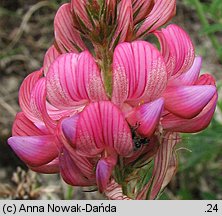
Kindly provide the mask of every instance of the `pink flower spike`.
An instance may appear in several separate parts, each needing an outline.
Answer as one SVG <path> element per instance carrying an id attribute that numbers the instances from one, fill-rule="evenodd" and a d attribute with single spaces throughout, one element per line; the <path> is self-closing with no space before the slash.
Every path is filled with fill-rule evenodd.
<path id="1" fill-rule="evenodd" d="M 75 24 L 72 16 L 70 4 L 63 4 L 58 10 L 54 20 L 55 42 L 56 40 L 55 46 L 59 49 L 61 53 L 65 53 L 70 52 L 77 53 L 81 51 L 86 49 L 84 42 L 83 42 L 79 32 L 75 27 Z"/>
<path id="2" fill-rule="evenodd" d="M 139 124 L 137 129 L 136 130 L 140 135 L 146 137 L 150 137 L 154 132 L 159 122 L 162 112 L 164 105 L 164 101 L 163 97 L 152 102 L 142 105 L 134 110 L 128 117 L 127 115 L 127 121 L 132 125 L 130 126 L 135 126 L 138 124 Z"/>
<path id="3" fill-rule="evenodd" d="M 58 156 L 58 151 L 54 141 L 55 141 L 55 136 L 45 135 L 43 136 L 14 136 L 8 139 L 8 143 L 19 157 L 23 161 L 30 166 L 34 167 L 41 166 L 48 163 Z"/>
<path id="4" fill-rule="evenodd" d="M 163 96 L 165 100 L 165 107 L 167 110 L 180 117 L 189 119 L 194 117 L 200 113 L 201 111 L 208 103 L 212 98 L 216 92 L 216 90 L 215 86 L 209 85 L 197 85 L 193 86 L 182 86 L 168 87 L 166 91 L 163 95 Z"/>
<path id="5" fill-rule="evenodd" d="M 166 22 L 174 16 L 176 12 L 176 0 L 155 0 L 155 3 L 151 11 L 136 33 L 137 38 L 139 38 L 145 34 L 151 32 L 155 30 L 166 23 Z"/>
<path id="6" fill-rule="evenodd" d="M 161 47 L 161 52 L 163 56 L 167 66 L 168 79 L 169 78 L 177 76 L 187 71 L 193 65 L 194 57 L 195 59 L 195 54 L 194 47 L 190 38 L 188 34 L 181 28 L 176 25 L 173 24 L 169 25 L 165 29 L 161 29 L 161 31 L 155 31 L 154 33 L 157 37 L 159 40 Z"/>
<path id="7" fill-rule="evenodd" d="M 43 69 L 45 77 L 47 73 L 50 66 L 54 61 L 60 54 L 57 50 L 53 44 L 47 51 L 44 58 Z"/>
<path id="8" fill-rule="evenodd" d="M 118 105 L 122 105 L 125 101 L 131 105 L 136 106 L 141 103 L 146 103 L 156 99 L 162 94 L 165 89 L 167 81 L 167 77 L 165 64 L 163 59 L 160 53 L 154 46 L 147 42 L 141 41 L 136 41 L 132 43 L 123 43 L 117 46 L 114 52 L 113 61 L 113 86 L 112 101 Z"/>
<path id="9" fill-rule="evenodd" d="M 192 66 L 188 71 L 182 74 L 178 77 L 174 79 L 170 79 L 168 83 L 168 87 L 169 86 L 175 85 L 173 86 L 180 85 L 194 85 L 198 80 L 202 64 L 202 58 L 200 57 L 196 57 Z M 200 85 L 202 85 L 201 83 Z"/>
<path id="10" fill-rule="evenodd" d="M 111 156 L 107 158 L 103 158 L 98 161 L 96 169 L 96 179 L 98 187 L 100 192 L 104 192 L 107 187 L 108 183 L 109 183 L 112 172 L 115 165 L 116 165 L 117 159 L 116 157 Z"/>
<path id="11" fill-rule="evenodd" d="M 64 109 L 73 109 L 73 107 L 85 105 L 89 100 L 95 101 L 100 100 L 105 100 L 107 99 L 104 87 L 99 69 L 96 64 L 91 54 L 87 51 L 80 54 L 75 54 L 71 53 L 62 55 L 56 59 L 49 69 L 46 78 L 47 94 L 48 98 L 52 105 L 58 108 Z"/>
<path id="12" fill-rule="evenodd" d="M 77 134 L 76 149 L 79 154 L 89 157 L 95 156 L 104 152 L 112 154 L 116 152 L 122 156 L 128 156 L 132 153 L 133 149 L 133 144 L 132 139 L 131 132 L 128 125 L 119 109 L 110 102 L 106 101 L 102 101 L 100 102 L 92 103 L 86 107 L 80 115 L 77 127 Z"/>

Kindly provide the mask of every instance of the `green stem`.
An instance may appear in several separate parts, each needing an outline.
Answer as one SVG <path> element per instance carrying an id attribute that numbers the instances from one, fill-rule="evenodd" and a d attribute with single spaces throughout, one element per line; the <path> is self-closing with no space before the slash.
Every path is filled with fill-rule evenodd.
<path id="1" fill-rule="evenodd" d="M 68 200 L 72 200 L 73 198 L 73 194 L 74 190 L 73 186 L 68 185 L 67 187 L 67 191 L 65 199 Z"/>
<path id="2" fill-rule="evenodd" d="M 100 52 L 101 65 L 104 81 L 105 88 L 108 95 L 109 96 L 111 97 L 112 91 L 112 76 L 111 61 L 111 55 L 108 47 L 104 46 L 100 49 L 101 54 Z"/>
<path id="3" fill-rule="evenodd" d="M 202 5 L 199 0 L 193 0 L 194 5 L 196 9 L 198 15 L 201 23 L 203 26 L 204 27 L 208 27 L 209 25 L 209 23 L 205 15 L 205 13 Z M 222 53 L 220 49 L 220 44 L 218 40 L 214 34 L 213 33 L 209 33 L 207 34 L 214 48 L 215 49 L 220 61 L 222 61 Z"/>

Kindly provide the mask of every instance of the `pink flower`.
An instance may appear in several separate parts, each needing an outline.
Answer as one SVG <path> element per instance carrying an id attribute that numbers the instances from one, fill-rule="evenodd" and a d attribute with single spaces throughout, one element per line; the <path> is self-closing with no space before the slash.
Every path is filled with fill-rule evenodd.
<path id="1" fill-rule="evenodd" d="M 21 159 L 34 170 L 46 172 L 60 172 L 63 178 L 68 184 L 84 186 L 97 185 L 100 191 L 108 193 L 110 197 L 116 197 L 110 190 L 115 179 L 113 188 L 119 192 L 119 186 L 123 187 L 121 192 L 126 193 L 130 190 L 130 198 L 140 199 L 145 198 L 148 190 L 151 192 L 149 198 L 154 199 L 158 193 L 170 180 L 176 169 L 176 161 L 174 148 L 179 138 L 177 132 L 196 132 L 205 128 L 210 122 L 216 105 L 217 95 L 214 79 L 211 75 L 203 75 L 199 77 L 201 65 L 201 59 L 195 56 L 192 42 L 186 33 L 176 25 L 170 25 L 165 29 L 153 32 L 159 40 L 161 47 L 161 52 L 153 44 L 143 41 L 125 42 L 116 46 L 109 70 L 105 71 L 89 51 L 70 53 L 60 55 L 53 45 L 48 51 L 45 57 L 43 69 L 33 73 L 26 78 L 21 87 L 19 97 L 22 113 L 17 116 L 13 128 L 13 136 L 8 140 L 9 144 Z M 141 179 L 138 167 L 143 167 L 145 162 L 154 160 L 154 167 L 151 179 L 140 188 L 138 183 Z M 129 188 L 127 183 L 132 183 L 133 187 Z M 106 90 L 111 89 L 111 94 Z M 25 127 L 20 127 L 21 123 Z M 127 198 L 122 194 L 122 198 Z"/>

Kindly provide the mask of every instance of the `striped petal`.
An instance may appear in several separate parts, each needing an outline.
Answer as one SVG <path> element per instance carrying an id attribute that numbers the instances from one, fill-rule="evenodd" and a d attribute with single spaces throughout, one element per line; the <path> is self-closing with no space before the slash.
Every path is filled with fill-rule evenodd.
<path id="1" fill-rule="evenodd" d="M 162 188 L 163 184 L 165 184 L 167 183 L 163 181 L 166 180 L 166 175 L 169 174 L 168 171 L 169 166 L 171 162 L 171 159 L 173 154 L 173 150 L 175 146 L 178 142 L 179 137 L 178 136 L 176 133 L 167 133 L 164 137 L 163 142 L 160 146 L 158 151 L 155 157 L 154 162 L 154 167 L 151 181 L 152 183 L 152 185 L 150 191 L 149 197 L 151 200 L 155 199 Z"/>
<path id="2" fill-rule="evenodd" d="M 167 170 L 162 184 L 161 190 L 165 190 L 164 189 L 170 182 L 175 175 L 178 167 L 178 159 L 175 151 L 173 151 L 171 157 L 169 161 Z"/>
<path id="3" fill-rule="evenodd" d="M 53 44 L 47 51 L 44 58 L 43 68 L 44 72 L 44 75 L 46 75 L 50 66 L 54 61 L 60 54 L 57 50 Z"/>
<path id="4" fill-rule="evenodd" d="M 131 200 L 131 199 L 123 194 L 123 191 L 121 186 L 112 179 L 110 183 L 108 185 L 105 191 L 104 192 L 106 196 L 109 200 Z"/>
<path id="5" fill-rule="evenodd" d="M 110 153 L 116 152 L 122 156 L 127 156 L 131 154 L 133 150 L 133 144 L 130 130 L 122 114 L 119 109 L 110 102 L 103 101 L 101 102 L 93 103 L 87 106 L 80 115 L 77 128 L 77 135 L 76 148 L 79 153 L 86 156 L 94 156 L 99 154 L 104 151 Z"/>
<path id="6" fill-rule="evenodd" d="M 152 102 L 142 105 L 139 107 L 135 108 L 135 110 L 128 116 L 127 117 L 127 121 L 133 126 L 137 125 L 139 122 L 139 126 L 136 130 L 136 132 L 142 136 L 146 137 L 150 137 L 154 132 L 156 128 L 158 125 L 162 112 L 164 105 L 164 101 L 163 97 Z"/>
<path id="7" fill-rule="evenodd" d="M 193 45 L 191 40 L 187 33 L 181 28 L 176 25 L 172 24 L 167 27 L 167 28 L 163 29 L 160 31 L 155 31 L 154 33 L 157 37 L 159 40 L 161 47 L 161 52 L 164 57 L 167 67 L 168 78 L 178 76 L 183 73 L 187 71 L 193 64 L 194 59 L 195 57 L 195 53 Z"/>
<path id="8" fill-rule="evenodd" d="M 19 103 L 22 110 L 28 119 L 29 119 L 34 122 L 39 122 L 39 119 L 34 116 L 31 109 L 30 104 L 31 92 L 37 82 L 41 77 L 43 73 L 42 74 L 42 70 L 40 70 L 32 73 L 25 78 L 20 88 L 19 93 Z"/>
<path id="9" fill-rule="evenodd" d="M 48 114 L 46 107 L 46 79 L 44 78 L 40 78 L 42 79 L 39 79 L 33 88 L 31 94 L 30 103 L 30 107 L 32 111 L 33 115 L 41 121 L 45 123 L 46 127 L 53 133 L 56 126 L 56 122 L 53 121 Z"/>
<path id="10" fill-rule="evenodd" d="M 215 86 L 209 85 L 197 85 L 193 86 L 182 86 L 168 87 L 166 91 L 163 95 L 163 96 L 165 100 L 165 107 L 167 110 L 180 117 L 189 119 L 194 117 L 200 113 L 201 111 L 208 103 L 212 98 L 216 92 L 216 90 Z"/>
<path id="11" fill-rule="evenodd" d="M 109 157 L 107 158 L 103 158 L 98 161 L 96 169 L 96 179 L 99 190 L 101 192 L 105 191 L 105 190 L 107 187 L 110 180 L 111 175 L 114 167 L 116 164 L 117 160 L 118 159 L 113 157 Z"/>
<path id="12" fill-rule="evenodd" d="M 118 12 L 117 24 L 116 28 L 112 41 L 111 46 L 114 48 L 119 43 L 126 41 L 128 36 L 129 37 L 132 36 L 133 22 L 133 16 L 131 0 L 123 0 L 119 3 L 118 8 Z"/>
<path id="13" fill-rule="evenodd" d="M 201 131 L 208 127 L 213 117 L 217 102 L 218 97 L 217 93 L 206 106 L 200 113 L 200 114 L 195 117 L 191 119 L 184 119 L 179 117 L 172 114 L 169 114 L 163 118 L 162 123 L 164 129 L 170 131 L 180 132 L 185 133 L 193 133 Z"/>
<path id="14" fill-rule="evenodd" d="M 71 0 L 71 9 L 74 19 L 80 24 L 80 28 L 83 27 L 82 25 L 84 25 L 84 30 L 85 29 L 89 30 L 87 31 L 92 31 L 94 23 L 92 24 L 93 20 L 92 22 L 89 11 L 86 10 L 89 10 L 87 7 L 87 4 L 88 5 L 86 0 Z M 93 3 L 88 3 L 91 4 Z"/>
<path id="15" fill-rule="evenodd" d="M 48 163 L 58 156 L 58 152 L 57 148 L 55 144 L 55 137 L 53 136 L 46 135 L 44 136 L 14 136 L 8 139 L 8 143 L 21 160 L 23 160 L 26 164 L 30 166 L 35 167 L 41 166 Z"/>
<path id="16" fill-rule="evenodd" d="M 147 33 L 151 32 L 163 25 L 175 15 L 176 11 L 176 0 L 164 0 L 166 1 L 160 0 L 155 0 L 154 6 L 153 7 L 151 11 L 145 20 L 141 25 L 139 22 L 138 26 L 138 30 L 136 33 L 137 38 L 139 38 L 143 36 Z"/>
<path id="17" fill-rule="evenodd" d="M 64 117 L 68 117 L 73 115 L 79 112 L 84 108 L 82 107 L 76 107 L 71 110 L 61 109 L 59 109 L 53 106 L 47 101 L 46 102 L 46 106 L 47 112 L 51 119 L 55 121 L 57 121 Z"/>
<path id="18" fill-rule="evenodd" d="M 77 53 L 81 51 L 86 49 L 85 45 L 78 31 L 75 27 L 75 23 L 74 23 L 71 11 L 71 7 L 70 4 L 63 4 L 58 10 L 54 20 L 55 41 L 56 41 L 55 45 L 61 53 L 65 53 L 70 52 Z"/>
<path id="19" fill-rule="evenodd" d="M 95 157 L 94 158 L 84 157 L 76 153 L 76 128 L 78 121 L 77 121 L 79 117 L 80 116 L 76 115 L 69 118 L 64 119 L 59 121 L 58 126 L 56 132 L 58 140 L 58 149 L 59 147 L 61 153 L 65 151 L 71 159 L 73 164 L 74 162 L 75 164 L 84 176 L 89 179 L 94 179 L 93 182 L 95 179 L 95 171 L 94 173 L 96 163 L 99 158 Z"/>
<path id="20" fill-rule="evenodd" d="M 195 117 L 191 119 L 184 119 L 179 117 L 172 114 L 165 115 L 162 120 L 162 124 L 164 129 L 171 131 L 181 132 L 186 133 L 191 133 L 198 132 L 204 129 L 209 125 L 212 118 L 215 110 L 216 108 L 218 96 L 217 92 L 216 91 L 213 97 L 210 101 L 199 114 Z M 210 85 L 215 86 L 215 81 L 211 74 L 206 74 L 202 75 L 201 75 L 199 79 L 196 83 L 202 85 Z"/>
<path id="21" fill-rule="evenodd" d="M 60 172 L 59 167 L 59 162 L 58 158 L 57 158 L 53 160 L 47 164 L 37 167 L 28 167 L 32 170 L 39 173 L 48 174 L 53 174 L 58 173 Z"/>
<path id="22" fill-rule="evenodd" d="M 79 118 L 79 115 L 75 115 L 69 118 L 64 119 L 61 124 L 63 133 L 67 140 L 71 143 L 73 147 L 75 147 L 76 139 L 76 129 Z"/>
<path id="23" fill-rule="evenodd" d="M 133 14 L 134 20 L 133 18 L 134 24 L 136 24 L 145 19 L 149 14 L 153 8 L 154 4 L 154 0 L 132 0 L 133 10 Z"/>
<path id="24" fill-rule="evenodd" d="M 202 64 L 202 58 L 200 57 L 196 57 L 192 66 L 188 71 L 182 74 L 174 79 L 170 79 L 168 83 L 168 87 L 169 86 L 175 85 L 173 86 L 182 85 L 194 85 L 198 80 Z"/>
<path id="25" fill-rule="evenodd" d="M 116 104 L 121 106 L 124 101 L 132 105 L 136 106 L 142 103 L 146 103 L 156 99 L 160 96 L 165 89 L 167 80 L 167 76 L 166 71 L 164 60 L 159 52 L 154 46 L 147 42 L 138 41 L 131 43 L 122 43 L 116 48 L 114 52 L 113 63 L 113 86 L 112 101 Z"/>
<path id="26" fill-rule="evenodd" d="M 211 85 L 216 86 L 216 82 L 214 78 L 211 74 L 204 74 L 202 75 L 201 75 L 195 84 L 200 85 Z"/>
<path id="27" fill-rule="evenodd" d="M 13 136 L 33 136 L 44 135 L 45 133 L 45 132 L 41 130 L 32 122 L 25 116 L 23 112 L 21 112 L 17 114 L 15 120 L 13 124 L 12 133 Z"/>
<path id="28" fill-rule="evenodd" d="M 93 178 L 89 178 L 82 173 L 78 165 L 73 160 L 73 158 L 68 151 L 64 148 L 63 148 L 59 156 L 60 166 L 60 172 L 62 177 L 66 183 L 75 186 L 90 186 L 95 185 L 95 177 Z M 90 170 L 93 172 L 93 169 Z"/>
<path id="29" fill-rule="evenodd" d="M 86 104 L 89 100 L 93 101 L 100 100 L 107 100 L 105 92 L 99 69 L 90 53 L 86 51 L 79 54 L 65 54 L 56 59 L 56 60 L 52 65 L 49 70 L 46 77 L 47 93 L 48 98 L 52 105 L 58 108 L 64 109 L 73 109 L 73 106 L 81 106 Z"/>

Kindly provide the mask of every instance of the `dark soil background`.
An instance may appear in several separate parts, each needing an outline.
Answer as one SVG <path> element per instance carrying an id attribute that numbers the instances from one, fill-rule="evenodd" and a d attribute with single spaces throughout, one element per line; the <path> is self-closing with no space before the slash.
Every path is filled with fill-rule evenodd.
<path id="1" fill-rule="evenodd" d="M 40 68 L 42 64 L 45 51 L 53 42 L 53 19 L 57 9 L 65 1 L 53 0 L 48 1 L 28 0 L 1 0 L 0 3 L 0 198 L 19 199 L 65 199 L 69 198 L 78 199 L 98 199 L 103 197 L 94 192 L 88 193 L 84 192 L 79 188 L 74 188 L 74 191 L 61 182 L 60 178 L 56 175 L 40 175 L 27 170 L 27 168 L 14 154 L 7 144 L 7 138 L 10 137 L 12 124 L 16 113 L 20 110 L 18 104 L 18 89 L 23 79 L 31 72 Z M 209 169 L 203 168 L 201 164 L 194 164 L 195 168 L 184 169 L 184 171 L 179 172 L 167 189 L 162 198 L 171 199 L 222 199 L 222 179 L 216 180 L 220 182 L 212 185 L 212 182 L 217 176 L 221 176 L 222 170 L 222 159 L 221 154 L 214 160 Z M 182 1 L 178 1 L 177 14 L 172 22 L 182 26 L 190 35 L 196 47 L 196 54 L 203 56 L 203 72 L 209 72 L 213 74 L 220 84 L 222 77 L 222 67 L 210 42 L 208 37 L 200 34 L 201 25 L 194 9 Z M 186 156 L 181 153 L 181 163 L 188 163 Z M 185 143 L 192 143 L 192 137 L 185 138 Z M 219 146 L 218 151 L 222 150 L 221 139 L 219 136 Z M 217 119 L 221 122 L 221 113 L 217 112 Z M 215 134 L 209 144 L 213 146 Z M 218 35 L 220 39 L 222 45 L 222 36 Z M 188 180 L 193 178 L 193 183 Z M 218 134 L 222 131 L 220 127 Z M 202 176 L 201 178 L 196 176 Z"/>

